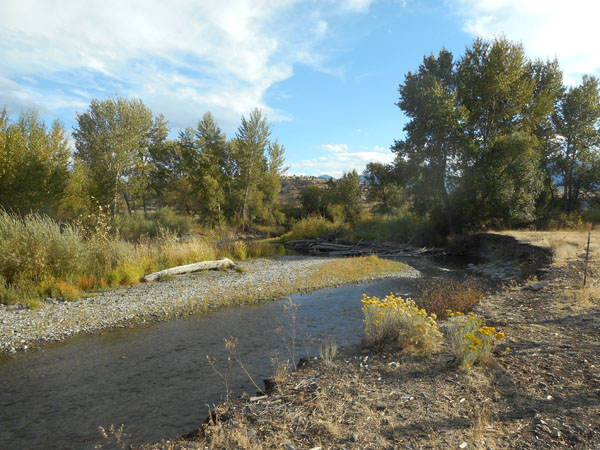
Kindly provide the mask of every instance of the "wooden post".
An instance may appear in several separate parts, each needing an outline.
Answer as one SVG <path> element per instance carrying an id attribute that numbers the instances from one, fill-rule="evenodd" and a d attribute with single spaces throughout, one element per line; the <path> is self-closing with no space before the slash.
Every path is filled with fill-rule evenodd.
<path id="1" fill-rule="evenodd" d="M 590 239 L 591 235 L 591 231 L 589 231 L 588 234 L 587 246 L 585 262 L 584 273 L 584 279 L 583 284 L 584 288 L 586 286 L 587 276 L 587 270 L 589 255 Z"/>

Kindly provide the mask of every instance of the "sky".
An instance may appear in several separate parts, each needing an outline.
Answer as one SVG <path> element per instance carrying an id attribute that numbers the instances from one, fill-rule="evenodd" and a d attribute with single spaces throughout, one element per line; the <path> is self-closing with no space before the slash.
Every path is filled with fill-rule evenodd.
<path id="1" fill-rule="evenodd" d="M 116 96 L 140 99 L 156 114 L 162 113 L 168 121 L 173 138 L 185 127 L 194 127 L 207 110 L 213 114 L 229 138 L 234 136 L 242 116 L 259 107 L 272 125 L 272 137 L 284 145 L 288 174 L 340 176 L 353 168 L 361 173 L 368 161 L 391 162 L 394 156 L 389 149 L 395 140 L 402 139 L 407 119 L 397 106 L 398 88 L 407 72 L 416 70 L 424 56 L 446 48 L 459 58 L 476 37 L 491 39 L 500 36 L 522 42 L 529 57 L 559 59 L 567 84 L 578 85 L 583 74 L 600 75 L 600 44 L 596 24 L 600 11 L 599 0 L 309 0 L 27 0 L 0 0 L 0 108 L 5 107 L 12 117 L 34 108 L 48 124 L 58 117 L 69 132 L 76 126 L 77 114 L 85 112 L 93 98 L 100 100 Z"/>

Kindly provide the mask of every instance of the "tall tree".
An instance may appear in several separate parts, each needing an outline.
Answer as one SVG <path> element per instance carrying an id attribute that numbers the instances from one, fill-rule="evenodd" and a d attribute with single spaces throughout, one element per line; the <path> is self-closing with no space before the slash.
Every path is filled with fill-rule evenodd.
<path id="1" fill-rule="evenodd" d="M 416 73 L 407 73 L 404 84 L 399 86 L 400 100 L 397 104 L 411 120 L 404 128 L 406 139 L 395 142 L 391 150 L 397 154 L 396 163 L 397 172 L 401 172 L 405 175 L 403 181 L 412 193 L 415 206 L 422 212 L 441 211 L 447 222 L 451 225 L 452 209 L 448 191 L 452 189 L 467 145 L 465 140 L 464 123 L 467 117 L 467 110 L 458 102 L 455 69 L 452 54 L 444 48 L 436 58 L 433 54 L 425 58 Z"/>
<path id="2" fill-rule="evenodd" d="M 49 131 L 35 112 L 23 113 L 17 122 L 11 122 L 5 109 L 0 112 L 0 206 L 7 210 L 24 214 L 33 211 L 42 211 L 53 215 L 56 211 L 68 182 L 70 152 L 64 128 L 60 122 L 55 121 Z"/>
<path id="3" fill-rule="evenodd" d="M 406 137 L 391 148 L 397 153 L 395 168 L 412 195 L 413 207 L 423 213 L 443 214 L 446 232 L 458 227 L 481 227 L 491 225 L 509 225 L 533 220 L 537 201 L 543 189 L 542 149 L 549 138 L 549 120 L 561 89 L 561 74 L 556 61 L 532 62 L 527 59 L 522 45 L 500 38 L 490 41 L 476 39 L 457 63 L 453 63 L 451 54 L 443 49 L 437 58 L 432 55 L 426 58 L 415 74 L 409 72 L 400 88 L 399 106 L 411 120 L 405 127 Z"/>
<path id="4" fill-rule="evenodd" d="M 343 174 L 343 175 L 336 183 L 336 191 L 334 203 L 342 206 L 347 220 L 350 222 L 356 222 L 359 218 L 362 212 L 362 208 L 360 199 L 361 195 L 360 188 L 360 177 L 355 169 L 351 171 Z"/>
<path id="5" fill-rule="evenodd" d="M 109 207 L 114 217 L 116 213 L 120 193 L 128 194 L 136 177 L 147 175 L 146 159 L 152 146 L 160 145 L 166 137 L 166 125 L 162 117 L 154 118 L 152 112 L 141 100 L 127 99 L 118 96 L 100 101 L 93 99 L 88 111 L 77 115 L 77 125 L 74 129 L 73 136 L 76 143 L 76 155 L 86 167 L 93 178 L 92 193 L 103 206 Z"/>
<path id="6" fill-rule="evenodd" d="M 392 166 L 376 162 L 367 163 L 364 173 L 367 184 L 367 198 L 371 201 L 379 202 L 378 212 L 385 214 L 390 213 L 393 209 L 402 206 L 404 200 L 401 189 L 398 183 Z"/>
<path id="7" fill-rule="evenodd" d="M 216 223 L 222 222 L 225 210 L 227 194 L 231 192 L 232 177 L 234 173 L 232 158 L 230 152 L 231 146 L 227 143 L 225 134 L 220 128 L 211 113 L 207 112 L 197 126 L 195 134 L 198 152 L 193 177 L 199 189 L 199 201 L 203 215 L 207 220 Z"/>
<path id="8" fill-rule="evenodd" d="M 564 207 L 568 212 L 574 211 L 580 207 L 583 194 L 600 189 L 600 105 L 599 80 L 592 76 L 584 76 L 582 82 L 579 86 L 569 88 L 562 97 L 553 118 L 555 137 L 552 148 L 553 171 L 563 192 L 562 198 Z"/>
<path id="9" fill-rule="evenodd" d="M 270 127 L 259 109 L 254 109 L 247 118 L 243 116 L 235 138 L 232 143 L 233 147 L 233 157 L 236 169 L 237 180 L 239 187 L 239 213 L 242 224 L 246 225 L 248 221 L 248 209 L 249 202 L 261 177 L 267 170 L 267 161 L 266 154 L 269 144 L 269 139 L 271 132 Z"/>

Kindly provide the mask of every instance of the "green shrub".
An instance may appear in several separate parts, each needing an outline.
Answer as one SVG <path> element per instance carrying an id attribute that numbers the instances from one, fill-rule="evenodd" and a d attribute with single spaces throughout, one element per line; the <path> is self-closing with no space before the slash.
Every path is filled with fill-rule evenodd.
<path id="1" fill-rule="evenodd" d="M 393 241 L 406 243 L 410 243 L 416 245 L 431 245 L 438 246 L 444 244 L 444 238 L 436 229 L 436 224 L 428 216 L 420 216 L 414 213 L 399 209 L 396 213 L 387 215 L 378 215 L 362 219 L 356 224 L 354 232 L 346 236 L 349 241 L 357 241 L 360 239 L 376 241 Z"/>
<path id="2" fill-rule="evenodd" d="M 305 239 L 312 239 L 329 236 L 342 233 L 348 230 L 347 226 L 341 222 L 333 222 L 321 216 L 311 216 L 294 223 L 290 232 L 283 236 L 282 240 L 287 241 Z"/>
<path id="3" fill-rule="evenodd" d="M 136 211 L 132 214 L 126 215 L 120 215 L 115 218 L 116 227 L 121 238 L 129 241 L 138 242 L 142 237 L 152 238 L 160 237 L 161 231 L 164 235 L 165 230 L 177 236 L 182 236 L 190 232 L 193 226 L 193 220 L 190 216 L 178 215 L 171 209 L 167 207 L 163 207 L 153 212 L 145 213 L 142 211 Z"/>
<path id="4" fill-rule="evenodd" d="M 365 335 L 364 339 L 365 345 L 381 350 L 386 347 L 398 347 L 409 353 L 416 353 L 422 355 L 436 351 L 441 347 L 442 337 L 435 320 L 435 315 L 428 315 L 426 311 L 417 307 L 413 301 L 409 299 L 405 300 L 391 293 L 383 299 L 375 297 L 369 297 L 364 294 L 362 299 L 365 328 Z"/>

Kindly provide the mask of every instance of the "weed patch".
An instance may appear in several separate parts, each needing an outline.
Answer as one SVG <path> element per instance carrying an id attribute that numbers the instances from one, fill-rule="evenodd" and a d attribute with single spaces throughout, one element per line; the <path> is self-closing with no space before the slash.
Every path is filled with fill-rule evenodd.
<path id="1" fill-rule="evenodd" d="M 324 217 L 318 216 L 311 216 L 295 223 L 290 231 L 281 238 L 284 242 L 303 239 L 314 239 L 320 237 L 324 237 L 342 233 L 349 231 L 349 226 L 340 221 L 336 222 L 333 222 Z"/>
<path id="2" fill-rule="evenodd" d="M 79 298 L 80 292 L 75 286 L 70 283 L 66 281 L 61 280 L 54 283 L 51 289 L 51 293 L 52 297 L 56 298 L 60 298 L 66 301 L 74 301 Z"/>
<path id="3" fill-rule="evenodd" d="M 419 292 L 416 299 L 416 303 L 430 314 L 434 314 L 439 318 L 444 318 L 448 316 L 448 310 L 467 312 L 475 305 L 481 301 L 484 296 L 484 292 L 473 279 L 462 282 L 451 280 L 436 280 L 419 286 Z"/>

